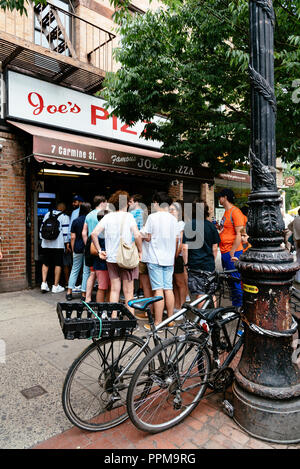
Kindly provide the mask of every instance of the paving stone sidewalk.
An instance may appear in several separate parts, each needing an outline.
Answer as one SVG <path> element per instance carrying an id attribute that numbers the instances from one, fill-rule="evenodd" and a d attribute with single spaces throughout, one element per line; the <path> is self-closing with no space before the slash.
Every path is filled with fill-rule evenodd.
<path id="1" fill-rule="evenodd" d="M 289 445 L 268 443 L 254 438 L 239 428 L 235 422 L 222 411 L 222 396 L 213 394 L 204 399 L 185 421 L 171 429 L 159 434 L 151 435 L 137 430 L 129 420 L 117 427 L 101 432 L 85 432 L 75 427 L 40 444 L 35 446 L 35 449 L 105 449 L 132 450 L 136 449 L 171 450 L 227 449 L 266 449 L 270 450 L 279 449 L 299 449 L 300 445 Z"/>
<path id="2" fill-rule="evenodd" d="M 50 294 L 42 295 L 39 289 L 0 294 L 0 342 L 5 345 L 5 360 L 0 360 L 0 449 L 47 448 L 56 449 L 127 449 L 177 449 L 265 449 L 284 448 L 299 449 L 300 445 L 275 445 L 253 438 L 240 429 L 233 419 L 222 411 L 222 394 L 213 394 L 206 397 L 186 420 L 177 426 L 163 433 L 151 435 L 138 431 L 129 420 L 117 427 L 103 432 L 86 432 L 72 426 L 64 414 L 61 402 L 62 385 L 67 371 L 76 356 L 88 345 L 87 341 L 65 341 L 58 322 L 56 311 L 56 301 L 64 301 L 64 293 L 56 295 Z M 27 400 L 21 392 L 36 386 L 40 386 L 46 391 L 43 395 Z"/>

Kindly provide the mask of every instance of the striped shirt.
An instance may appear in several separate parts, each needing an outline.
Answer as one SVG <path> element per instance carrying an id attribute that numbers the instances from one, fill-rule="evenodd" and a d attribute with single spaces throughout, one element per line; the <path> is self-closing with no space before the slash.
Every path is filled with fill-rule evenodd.
<path id="1" fill-rule="evenodd" d="M 40 237 L 42 240 L 41 248 L 45 248 L 64 249 L 65 245 L 65 243 L 69 242 L 69 230 L 70 218 L 69 216 L 65 214 L 56 210 L 53 210 L 53 214 L 56 215 L 60 212 L 61 214 L 58 218 L 58 220 L 60 224 L 60 232 L 58 236 L 55 240 L 47 240 L 43 239 L 40 231 Z M 48 218 L 49 218 L 50 212 L 48 212 L 44 217 L 43 222 Z"/>

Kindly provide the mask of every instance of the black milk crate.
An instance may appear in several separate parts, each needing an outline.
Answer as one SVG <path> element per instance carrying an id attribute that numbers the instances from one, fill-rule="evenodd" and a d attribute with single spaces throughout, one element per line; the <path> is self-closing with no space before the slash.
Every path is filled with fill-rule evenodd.
<path id="1" fill-rule="evenodd" d="M 61 328 L 63 332 L 65 339 L 69 340 L 78 339 L 85 339 L 117 336 L 132 333 L 132 331 L 137 325 L 137 321 L 130 311 L 126 307 L 123 303 L 98 303 L 94 302 L 88 303 L 89 306 L 101 320 L 102 329 L 99 320 L 84 303 L 63 303 L 57 303 L 57 312 Z M 117 318 L 112 320 L 111 316 L 113 311 L 117 311 Z"/>

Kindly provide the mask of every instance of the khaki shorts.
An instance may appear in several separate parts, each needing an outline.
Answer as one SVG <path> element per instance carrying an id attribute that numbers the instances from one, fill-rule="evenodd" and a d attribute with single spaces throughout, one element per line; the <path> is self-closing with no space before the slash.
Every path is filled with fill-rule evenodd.
<path id="1" fill-rule="evenodd" d="M 138 265 L 136 268 L 130 269 L 126 269 L 119 267 L 117 263 L 113 263 L 107 262 L 107 267 L 110 279 L 113 280 L 117 278 L 121 278 L 119 279 L 124 280 L 130 281 L 137 280 L 139 276 L 139 272 Z"/>

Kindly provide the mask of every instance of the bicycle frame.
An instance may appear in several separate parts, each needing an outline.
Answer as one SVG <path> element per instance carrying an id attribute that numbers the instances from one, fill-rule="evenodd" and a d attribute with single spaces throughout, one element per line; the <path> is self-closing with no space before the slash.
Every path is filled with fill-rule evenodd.
<path id="1" fill-rule="evenodd" d="M 114 384 L 116 387 L 122 378 L 132 366 L 135 362 L 148 346 L 152 337 L 154 342 L 155 346 L 159 344 L 163 340 L 158 336 L 158 332 L 166 326 L 172 321 L 175 320 L 188 310 L 185 308 L 183 308 L 177 312 L 173 315 L 169 317 L 157 326 L 155 326 L 153 320 L 151 310 L 147 308 L 148 317 L 152 319 L 151 332 L 147 333 L 147 338 L 144 342 L 144 344 L 137 352 L 120 373 L 114 382 Z M 122 355 L 119 355 L 115 361 L 111 364 L 108 363 L 102 352 L 100 348 L 97 347 L 99 354 L 103 361 L 107 365 L 107 369 L 113 374 L 115 365 Z M 204 295 L 204 296 L 195 300 L 191 304 L 191 306 L 197 306 L 201 302 L 205 301 L 208 305 L 211 301 L 211 297 L 208 295 Z M 196 324 L 200 321 L 200 317 L 196 316 L 194 323 Z M 93 339 L 93 342 L 98 342 L 98 339 Z"/>

